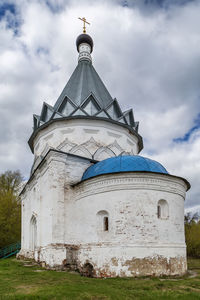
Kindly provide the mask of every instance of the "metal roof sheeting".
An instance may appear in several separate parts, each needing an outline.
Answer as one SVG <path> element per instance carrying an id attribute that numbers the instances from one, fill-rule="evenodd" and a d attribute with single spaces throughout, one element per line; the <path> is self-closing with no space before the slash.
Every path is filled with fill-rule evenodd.
<path id="1" fill-rule="evenodd" d="M 81 180 L 85 180 L 99 175 L 114 173 L 125 172 L 134 172 L 139 171 L 168 174 L 167 170 L 158 162 L 138 155 L 131 156 L 127 155 L 129 156 L 120 156 L 109 158 L 105 160 L 99 162 L 89 167 L 84 173 Z"/>
<path id="2" fill-rule="evenodd" d="M 104 108 L 110 104 L 113 100 L 101 79 L 92 65 L 92 63 L 85 60 L 79 62 L 71 77 L 64 88 L 54 107 L 56 110 L 66 96 L 71 100 L 78 106 L 80 106 L 88 96 L 92 93 L 95 97 L 97 101 L 101 103 L 102 108 Z"/>
<path id="3" fill-rule="evenodd" d="M 44 102 L 40 116 L 34 115 L 34 132 L 43 125 L 43 124 L 55 119 L 57 119 L 75 116 L 83 116 L 90 117 L 95 116 L 99 118 L 107 118 L 124 124 L 138 132 L 138 122 L 135 123 L 132 109 L 125 112 L 121 111 L 118 101 L 112 98 L 101 79 L 90 62 L 86 60 L 82 60 L 81 59 L 58 99 L 53 107 Z"/>

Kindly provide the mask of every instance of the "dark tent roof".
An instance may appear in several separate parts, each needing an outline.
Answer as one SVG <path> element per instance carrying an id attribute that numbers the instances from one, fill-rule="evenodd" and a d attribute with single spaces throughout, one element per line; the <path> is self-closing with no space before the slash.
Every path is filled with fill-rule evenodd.
<path id="1" fill-rule="evenodd" d="M 58 99 L 55 104 L 54 109 L 58 108 L 61 103 L 66 96 L 71 100 L 78 106 L 80 106 L 88 96 L 92 93 L 102 108 L 106 108 L 113 100 L 111 96 L 103 83 L 101 79 L 92 65 L 91 62 L 82 60 L 78 64 L 72 75 L 67 83 Z"/>
<path id="2" fill-rule="evenodd" d="M 41 113 L 40 115 L 33 115 L 34 126 L 32 135 L 29 141 L 32 150 L 32 144 L 34 137 L 40 129 L 40 127 L 44 128 L 44 125 L 57 120 L 79 117 L 103 119 L 116 122 L 128 128 L 138 136 L 140 141 L 140 149 L 142 149 L 142 139 L 138 132 L 138 122 L 135 122 L 132 109 L 122 112 L 117 100 L 112 98 L 110 94 L 99 76 L 93 66 L 91 59 L 83 58 L 79 61 L 77 66 L 53 107 L 44 102 Z"/>

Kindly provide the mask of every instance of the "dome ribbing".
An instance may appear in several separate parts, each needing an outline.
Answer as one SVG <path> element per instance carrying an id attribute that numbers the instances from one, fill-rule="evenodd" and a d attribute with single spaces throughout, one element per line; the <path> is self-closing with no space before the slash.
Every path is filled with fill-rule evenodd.
<path id="1" fill-rule="evenodd" d="M 158 162 L 138 155 L 133 155 L 135 156 L 120 156 L 109 158 L 105 160 L 99 162 L 89 167 L 84 173 L 81 180 L 85 180 L 99 175 L 115 173 L 132 172 L 137 172 L 139 171 L 144 172 L 148 172 L 159 173 L 168 174 L 167 170 Z"/>

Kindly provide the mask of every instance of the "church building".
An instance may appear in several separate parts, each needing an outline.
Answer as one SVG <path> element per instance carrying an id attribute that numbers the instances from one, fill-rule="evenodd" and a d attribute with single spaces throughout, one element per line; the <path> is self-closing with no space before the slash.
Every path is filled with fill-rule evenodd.
<path id="1" fill-rule="evenodd" d="M 34 128 L 32 134 L 28 142 L 34 157 L 30 178 L 21 192 L 22 208 L 22 246 L 18 258 L 31 258 L 46 268 L 76 270 L 85 276 L 104 277 L 119 277 L 154 275 L 183 275 L 187 269 L 186 250 L 184 228 L 184 203 L 186 192 L 191 186 L 186 179 L 169 174 L 160 163 L 139 154 L 143 147 L 143 141 L 138 131 L 138 122 L 135 121 L 132 109 L 122 112 L 117 99 L 113 99 L 93 66 L 91 54 L 94 46 L 92 38 L 84 32 L 77 37 L 76 44 L 78 54 L 78 64 L 54 106 L 44 103 L 40 115 L 33 115 Z"/>

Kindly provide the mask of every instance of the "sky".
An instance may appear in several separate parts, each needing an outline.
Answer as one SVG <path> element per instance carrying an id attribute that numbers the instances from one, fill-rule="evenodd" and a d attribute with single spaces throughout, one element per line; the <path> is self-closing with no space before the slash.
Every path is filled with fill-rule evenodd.
<path id="1" fill-rule="evenodd" d="M 113 98 L 117 98 L 123 110 L 133 108 L 135 120 L 140 122 L 139 133 L 143 136 L 144 148 L 140 154 L 158 161 L 163 164 L 170 174 L 185 177 L 191 184 L 192 188 L 187 194 L 185 205 L 187 210 L 200 210 L 200 16 L 200 0 L 91 0 L 0 0 L 0 172 L 19 169 L 27 180 L 33 160 L 33 156 L 27 143 L 32 131 L 33 121 L 32 114 L 40 114 L 43 102 L 54 104 L 77 64 L 78 54 L 75 45 L 76 38 L 82 31 L 82 25 L 78 17 L 86 17 L 91 24 L 86 30 L 94 39 L 93 64 Z"/>

